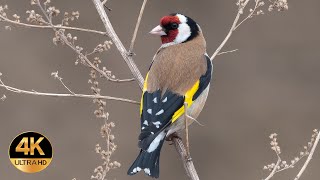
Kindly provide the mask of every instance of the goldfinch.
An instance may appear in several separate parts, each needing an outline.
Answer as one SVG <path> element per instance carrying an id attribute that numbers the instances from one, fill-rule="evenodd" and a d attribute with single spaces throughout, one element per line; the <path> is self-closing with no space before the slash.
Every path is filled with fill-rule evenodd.
<path id="1" fill-rule="evenodd" d="M 138 144 L 140 149 L 140 153 L 128 171 L 128 175 L 133 175 L 140 171 L 144 171 L 145 174 L 155 178 L 159 178 L 159 167 L 160 151 L 163 145 L 164 140 L 173 133 L 185 128 L 184 114 L 185 112 L 184 104 L 187 103 L 187 114 L 194 119 L 198 116 L 204 106 L 208 95 L 212 73 L 212 64 L 206 52 L 206 43 L 199 25 L 193 19 L 181 14 L 171 14 L 160 19 L 160 25 L 154 28 L 150 33 L 161 36 L 162 45 L 156 53 L 145 79 L 140 109 L 141 125 L 141 131 Z M 188 125 L 194 122 L 190 119 Z"/>

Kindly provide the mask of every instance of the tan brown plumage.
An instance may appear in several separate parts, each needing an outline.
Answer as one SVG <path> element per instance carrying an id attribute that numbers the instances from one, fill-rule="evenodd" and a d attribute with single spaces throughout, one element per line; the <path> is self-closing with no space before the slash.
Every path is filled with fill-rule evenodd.
<path id="1" fill-rule="evenodd" d="M 159 49 L 159 50 L 154 58 L 153 63 L 149 72 L 147 84 L 147 91 L 153 92 L 159 89 L 163 92 L 167 90 L 167 89 L 178 94 L 183 95 L 191 88 L 200 77 L 202 75 L 206 73 L 207 67 L 207 63 L 204 55 L 206 51 L 206 43 L 201 31 L 198 36 L 191 41 Z"/>

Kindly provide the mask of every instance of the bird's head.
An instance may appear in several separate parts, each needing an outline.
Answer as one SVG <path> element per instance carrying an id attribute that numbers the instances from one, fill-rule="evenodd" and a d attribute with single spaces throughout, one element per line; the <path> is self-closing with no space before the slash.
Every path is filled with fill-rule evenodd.
<path id="1" fill-rule="evenodd" d="M 152 34 L 161 36 L 162 44 L 163 46 L 167 46 L 186 42 L 192 39 L 198 35 L 200 31 L 200 27 L 199 26 L 195 21 L 188 17 L 184 15 L 175 13 L 176 14 L 170 14 L 172 15 L 162 17 L 160 21 L 160 24 L 149 32 Z"/>

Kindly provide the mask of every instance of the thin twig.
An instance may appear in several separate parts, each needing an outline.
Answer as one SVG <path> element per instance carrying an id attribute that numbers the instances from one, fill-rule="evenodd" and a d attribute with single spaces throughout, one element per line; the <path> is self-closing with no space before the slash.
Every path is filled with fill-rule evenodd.
<path id="1" fill-rule="evenodd" d="M 144 79 L 141 74 L 138 68 L 130 55 L 130 54 L 126 49 L 114 30 L 112 25 L 104 9 L 103 5 L 100 0 L 92 0 L 95 6 L 104 25 L 106 29 L 108 35 L 116 46 L 118 50 L 127 64 L 130 70 L 138 84 L 141 90 L 143 89 L 143 85 Z"/>
<path id="2" fill-rule="evenodd" d="M 239 8 L 237 14 L 231 27 L 227 35 L 223 41 L 213 54 L 210 59 L 211 59 L 211 61 L 218 55 L 221 50 L 225 45 L 227 41 L 228 41 L 235 29 L 235 27 L 236 27 L 241 15 L 243 14 L 243 10 L 246 6 L 250 0 L 245 0 L 247 1 L 243 2 L 243 5 L 239 5 Z"/>
<path id="3" fill-rule="evenodd" d="M 187 117 L 189 117 L 187 112 L 188 104 L 186 101 L 184 104 L 184 112 L 185 128 L 185 134 L 186 148 L 187 148 L 186 150 L 187 154 L 186 158 L 191 160 L 190 151 L 189 136 L 188 120 L 189 118 Z"/>
<path id="4" fill-rule="evenodd" d="M 217 56 L 230 53 L 238 51 L 240 49 L 233 49 L 235 50 L 226 51 L 218 53 Z"/>
<path id="5" fill-rule="evenodd" d="M 75 94 L 67 94 L 51 93 L 47 93 L 35 91 L 29 91 L 16 88 L 9 86 L 4 84 L 0 78 L 0 87 L 2 87 L 9 91 L 20 94 L 26 94 L 39 96 L 43 96 L 60 97 L 76 97 L 81 98 L 102 99 L 118 101 L 125 102 L 133 104 L 137 104 L 139 105 L 140 103 L 136 101 L 128 99 L 115 97 L 109 96 L 101 96 L 93 95 L 79 94 L 73 93 Z"/>
<path id="6" fill-rule="evenodd" d="M 134 45 L 136 38 L 137 34 L 139 29 L 142 17 L 146 4 L 148 0 L 144 0 L 142 5 L 141 8 L 137 22 L 135 28 L 131 42 L 129 50 L 129 52 L 132 56 L 133 52 Z"/>
<path id="7" fill-rule="evenodd" d="M 274 167 L 273 169 L 266 179 L 263 180 L 269 180 L 273 177 L 277 170 L 281 162 L 281 159 L 279 154 L 276 150 L 278 160 L 277 161 L 277 162 Z"/>
<path id="8" fill-rule="evenodd" d="M 248 16 L 241 21 L 238 25 L 237 24 L 235 28 L 234 26 L 234 30 L 235 30 L 242 24 L 250 18 L 252 18 L 252 17 L 256 11 L 259 6 L 259 4 L 260 0 L 255 0 L 255 5 L 254 9 L 250 12 Z"/>
<path id="9" fill-rule="evenodd" d="M 50 25 L 37 25 L 24 23 L 15 21 L 7 18 L 1 15 L 0 14 L 0 19 L 6 22 L 20 26 L 34 28 L 51 29 L 52 29 L 52 26 Z M 107 33 L 105 32 L 89 29 L 74 27 L 65 26 L 59 25 L 53 25 L 53 27 L 59 29 L 63 29 L 79 31 L 93 33 L 103 35 L 107 35 Z"/>
<path id="10" fill-rule="evenodd" d="M 42 3 L 38 0 L 37 0 L 37 4 L 40 9 L 48 21 L 49 24 L 54 31 L 59 34 L 60 37 L 63 41 L 66 44 L 78 54 L 81 59 L 85 60 L 87 64 L 98 72 L 104 77 L 108 80 L 112 82 L 130 82 L 134 80 L 135 79 L 116 79 L 109 77 L 107 73 L 95 66 L 87 57 L 87 56 L 82 53 L 75 47 L 73 43 L 69 42 L 69 41 L 63 32 L 54 27 L 54 26 L 52 23 L 52 18 L 48 15 L 46 11 L 41 4 Z"/>
<path id="11" fill-rule="evenodd" d="M 318 133 L 316 139 L 310 152 L 306 161 L 296 177 L 295 178 L 294 180 L 298 180 L 306 169 L 309 163 L 313 157 L 313 155 L 318 144 L 320 139 L 320 132 L 318 129 Z"/>
<path id="12" fill-rule="evenodd" d="M 71 89 L 66 86 L 62 80 L 62 78 L 59 78 L 60 83 L 72 94 L 76 94 L 72 91 L 71 90 Z"/>
<path id="13" fill-rule="evenodd" d="M 199 178 L 196 170 L 192 160 L 187 159 L 187 152 L 185 147 L 181 139 L 180 138 L 176 138 L 178 137 L 176 133 L 175 135 L 171 136 L 173 137 L 172 140 L 177 151 L 180 156 L 180 158 L 182 161 L 186 172 L 188 176 L 191 180 L 199 180 Z"/>

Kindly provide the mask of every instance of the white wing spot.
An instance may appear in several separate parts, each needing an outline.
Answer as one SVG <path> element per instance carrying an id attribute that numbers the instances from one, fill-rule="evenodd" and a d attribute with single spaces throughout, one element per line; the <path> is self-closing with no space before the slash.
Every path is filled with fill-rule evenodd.
<path id="1" fill-rule="evenodd" d="M 133 173 L 137 173 L 137 168 L 134 168 L 132 172 Z"/>
<path id="2" fill-rule="evenodd" d="M 155 122 L 152 123 L 157 127 L 155 128 L 159 128 L 161 124 L 161 122 L 159 121 Z"/>
<path id="3" fill-rule="evenodd" d="M 155 132 L 151 132 L 152 136 L 154 133 Z"/>
<path id="4" fill-rule="evenodd" d="M 140 128 L 143 130 L 146 128 L 144 127 Z"/>
<path id="5" fill-rule="evenodd" d="M 156 96 L 153 100 L 154 103 L 157 103 L 157 99 Z"/>
<path id="6" fill-rule="evenodd" d="M 149 125 L 147 120 L 145 120 L 143 124 L 147 126 Z"/>
<path id="7" fill-rule="evenodd" d="M 164 111 L 164 110 L 162 109 L 156 113 L 156 116 L 160 115 L 165 112 Z"/>
<path id="8" fill-rule="evenodd" d="M 152 109 L 148 109 L 147 112 L 150 114 L 152 114 Z"/>
<path id="9" fill-rule="evenodd" d="M 164 103 L 167 102 L 167 96 L 162 102 Z"/>
<path id="10" fill-rule="evenodd" d="M 149 168 L 145 168 L 144 171 L 146 174 L 151 175 L 150 169 Z"/>
<path id="11" fill-rule="evenodd" d="M 137 167 L 137 170 L 138 172 L 142 170 L 141 169 L 140 167 Z"/>

